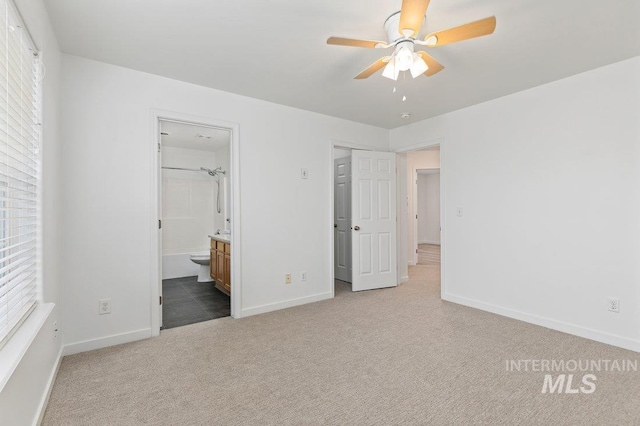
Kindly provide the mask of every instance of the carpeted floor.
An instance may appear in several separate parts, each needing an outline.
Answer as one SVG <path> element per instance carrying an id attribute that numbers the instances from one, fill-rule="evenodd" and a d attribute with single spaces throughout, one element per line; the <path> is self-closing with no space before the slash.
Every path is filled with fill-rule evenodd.
<path id="1" fill-rule="evenodd" d="M 352 293 L 346 283 L 337 283 L 336 299 L 242 319 L 224 318 L 164 331 L 156 338 L 66 357 L 62 363 L 44 419 L 44 425 L 276 425 L 323 424 L 373 425 L 448 424 L 577 424 L 604 425 L 640 424 L 640 373 L 598 372 L 594 394 L 541 394 L 544 372 L 506 372 L 506 360 L 552 359 L 559 360 L 607 359 L 639 360 L 635 353 L 443 301 L 439 297 L 439 267 L 419 265 L 410 269 L 410 281 L 398 288 Z"/>

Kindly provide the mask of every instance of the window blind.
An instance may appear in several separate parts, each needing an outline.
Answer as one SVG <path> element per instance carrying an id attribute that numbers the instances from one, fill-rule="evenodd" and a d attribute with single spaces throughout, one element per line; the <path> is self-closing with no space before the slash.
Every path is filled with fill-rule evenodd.
<path id="1" fill-rule="evenodd" d="M 40 96 L 39 92 L 40 68 L 35 47 L 13 3 L 9 0 L 0 0 L 0 346 L 1 348 L 36 306 L 39 274 L 38 259 L 39 235 L 41 222 L 39 204 L 40 161 L 39 155 L 40 133 Z"/>

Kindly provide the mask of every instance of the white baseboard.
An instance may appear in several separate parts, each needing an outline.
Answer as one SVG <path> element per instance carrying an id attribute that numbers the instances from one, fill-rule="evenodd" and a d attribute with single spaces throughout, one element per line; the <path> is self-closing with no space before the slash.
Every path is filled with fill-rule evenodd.
<path id="1" fill-rule="evenodd" d="M 147 328 L 130 332 L 113 335 L 65 345 L 63 353 L 65 356 L 88 351 L 121 344 L 144 339 L 152 337 L 152 332 L 151 328 Z"/>
<path id="2" fill-rule="evenodd" d="M 405 283 L 409 281 L 409 277 L 408 276 L 404 276 L 400 278 L 400 283 Z"/>
<path id="3" fill-rule="evenodd" d="M 441 243 L 440 241 L 422 240 L 423 241 L 419 241 L 418 244 L 427 244 L 436 245 L 440 245 Z"/>
<path id="4" fill-rule="evenodd" d="M 39 426 L 42 422 L 52 391 L 54 383 L 56 378 L 62 361 L 63 355 L 63 346 L 61 346 L 57 356 L 56 362 L 54 367 L 48 379 L 45 391 L 43 395 L 37 411 L 37 416 L 35 419 L 34 426 Z"/>
<path id="5" fill-rule="evenodd" d="M 637 352 L 640 352 L 640 341 L 595 330 L 569 323 L 539 316 L 470 299 L 446 293 L 442 298 L 447 301 L 478 309 L 540 326 L 592 340 Z"/>
<path id="6" fill-rule="evenodd" d="M 319 294 L 285 301 L 248 308 L 242 310 L 242 317 L 250 316 L 287 308 L 320 301 L 329 299 L 333 297 L 331 292 L 327 292 Z"/>

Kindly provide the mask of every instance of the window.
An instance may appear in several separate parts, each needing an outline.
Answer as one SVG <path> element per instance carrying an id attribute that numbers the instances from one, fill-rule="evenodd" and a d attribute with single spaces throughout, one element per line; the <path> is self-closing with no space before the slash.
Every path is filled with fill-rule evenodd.
<path id="1" fill-rule="evenodd" d="M 10 0 L 0 0 L 0 347 L 5 343 L 36 306 L 39 274 L 39 236 L 41 220 L 39 205 L 40 159 L 39 155 L 40 133 L 40 95 L 39 91 L 40 69 L 37 52 L 15 7 Z"/>

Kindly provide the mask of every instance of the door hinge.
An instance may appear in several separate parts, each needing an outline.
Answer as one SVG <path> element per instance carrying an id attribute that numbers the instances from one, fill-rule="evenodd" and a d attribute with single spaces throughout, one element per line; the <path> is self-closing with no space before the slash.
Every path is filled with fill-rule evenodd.
<path id="1" fill-rule="evenodd" d="M 161 145 L 162 144 L 158 143 L 158 152 L 161 152 Z"/>
<path id="2" fill-rule="evenodd" d="M 162 229 L 162 225 L 161 220 L 158 220 L 158 229 Z"/>
<path id="3" fill-rule="evenodd" d="M 418 249 L 416 249 L 416 253 L 418 253 Z"/>
<path id="4" fill-rule="evenodd" d="M 159 305 L 162 305 L 162 296 L 159 296 Z"/>
<path id="5" fill-rule="evenodd" d="M 416 219 L 418 219 L 418 215 L 416 213 Z"/>

